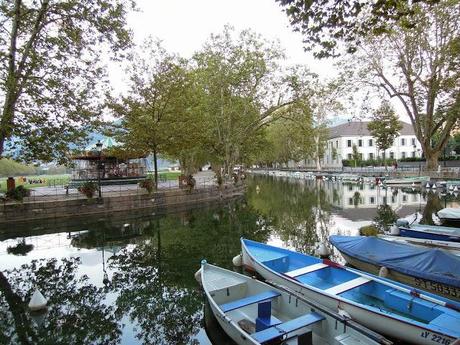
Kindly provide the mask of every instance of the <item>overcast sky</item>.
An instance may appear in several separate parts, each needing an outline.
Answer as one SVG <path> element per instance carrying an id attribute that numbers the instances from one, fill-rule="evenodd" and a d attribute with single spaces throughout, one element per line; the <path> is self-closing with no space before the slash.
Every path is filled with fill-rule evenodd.
<path id="1" fill-rule="evenodd" d="M 187 58 L 191 57 L 194 52 L 201 49 L 204 42 L 210 37 L 211 33 L 218 33 L 222 31 L 225 24 L 230 24 L 238 31 L 249 28 L 270 40 L 279 40 L 287 55 L 289 64 L 299 63 L 308 65 L 311 70 L 325 76 L 331 74 L 331 62 L 314 60 L 310 53 L 304 52 L 301 35 L 292 31 L 286 15 L 274 0 L 196 0 L 192 1 L 182 0 L 137 0 L 139 12 L 129 14 L 128 25 L 133 29 L 136 43 L 140 43 L 150 35 L 163 40 L 163 44 L 166 49 Z M 115 89 L 120 91 L 124 89 L 124 83 L 120 67 L 111 65 L 110 72 Z"/>

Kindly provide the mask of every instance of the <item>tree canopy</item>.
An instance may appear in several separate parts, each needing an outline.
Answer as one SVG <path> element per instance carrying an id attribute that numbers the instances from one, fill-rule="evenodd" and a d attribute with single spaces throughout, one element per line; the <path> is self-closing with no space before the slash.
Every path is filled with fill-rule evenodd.
<path id="1" fill-rule="evenodd" d="M 106 0 L 59 1 L 55 0 L 27 1 L 17 0 L 0 0 L 0 9 L 0 95 L 2 108 L 0 122 L 0 156 L 14 154 L 25 160 L 43 160 L 64 159 L 69 145 L 81 141 L 90 125 L 99 119 L 107 80 L 103 64 L 104 56 L 120 57 L 123 50 L 131 44 L 131 35 L 126 26 L 126 15 L 128 10 L 134 8 L 134 1 Z"/>
<path id="2" fill-rule="evenodd" d="M 364 38 L 370 34 L 377 35 L 388 32 L 397 23 L 403 23 L 404 27 L 409 28 L 413 27 L 418 19 L 414 16 L 416 4 L 423 3 L 430 5 L 439 2 L 439 0 L 398 0 L 394 1 L 330 0 L 276 0 L 284 9 L 290 20 L 291 24 L 295 30 L 303 34 L 305 46 L 309 50 L 313 50 L 317 57 L 329 57 L 339 55 L 345 46 L 347 52 L 355 52 Z"/>

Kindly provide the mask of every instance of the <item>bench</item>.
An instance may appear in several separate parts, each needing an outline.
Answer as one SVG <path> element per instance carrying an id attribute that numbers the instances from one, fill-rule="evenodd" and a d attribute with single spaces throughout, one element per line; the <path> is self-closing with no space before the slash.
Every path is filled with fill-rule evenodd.
<path id="1" fill-rule="evenodd" d="M 311 313 L 307 314 L 280 324 L 255 333 L 251 335 L 252 338 L 260 343 L 264 343 L 284 336 L 289 333 L 311 325 L 321 321 L 326 318 L 315 312 Z"/>
<path id="2" fill-rule="evenodd" d="M 364 277 L 359 277 L 348 281 L 325 290 L 325 292 L 336 295 L 357 287 L 369 282 L 370 280 Z"/>
<path id="3" fill-rule="evenodd" d="M 293 278 L 309 273 L 328 267 L 330 267 L 329 266 L 323 263 L 319 263 L 315 264 L 307 266 L 294 270 L 287 272 L 283 273 L 286 275 L 292 278 Z"/>
<path id="4" fill-rule="evenodd" d="M 244 307 L 253 304 L 261 302 L 265 300 L 272 299 L 281 295 L 279 292 L 274 291 L 270 290 L 271 291 L 265 291 L 256 295 L 250 296 L 237 300 L 233 301 L 220 305 L 221 310 L 225 313 L 230 311 Z"/>

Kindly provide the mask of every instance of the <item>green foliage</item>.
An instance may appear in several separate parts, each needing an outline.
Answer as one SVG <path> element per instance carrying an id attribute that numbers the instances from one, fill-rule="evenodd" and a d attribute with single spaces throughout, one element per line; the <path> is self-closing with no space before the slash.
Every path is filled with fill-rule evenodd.
<path id="1" fill-rule="evenodd" d="M 368 160 L 358 160 L 356 161 L 353 159 L 349 160 L 342 160 L 342 165 L 345 167 L 360 167 L 377 166 L 381 166 L 394 164 L 395 160 L 394 159 L 390 159 L 382 160 L 384 159 Z"/>
<path id="2" fill-rule="evenodd" d="M 5 195 L 7 198 L 18 201 L 23 201 L 24 197 L 26 197 L 30 196 L 31 192 L 29 189 L 24 188 L 24 186 L 20 185 L 11 190 L 6 192 Z"/>
<path id="3" fill-rule="evenodd" d="M 93 197 L 98 189 L 99 188 L 97 183 L 96 182 L 88 181 L 86 182 L 85 182 L 80 186 L 78 187 L 78 191 L 83 194 L 89 199 L 93 198 Z"/>
<path id="4" fill-rule="evenodd" d="M 372 225 L 368 225 L 360 228 L 359 231 L 360 236 L 377 236 L 379 232 L 378 228 L 376 226 Z"/>
<path id="5" fill-rule="evenodd" d="M 378 35 L 392 30 L 395 24 L 399 23 L 405 27 L 410 28 L 416 23 L 417 19 L 414 15 L 417 3 L 424 3 L 429 5 L 439 2 L 439 0 L 426 0 L 410 1 L 406 0 L 392 1 L 322 0 L 275 0 L 284 7 L 292 25 L 296 31 L 300 31 L 303 35 L 303 40 L 308 50 L 314 50 L 315 57 L 331 57 L 339 54 L 344 41 L 346 42 L 347 52 L 352 53 L 356 51 L 363 39 L 370 34 Z"/>
<path id="6" fill-rule="evenodd" d="M 0 159 L 0 176 L 6 176 L 4 177 L 12 176 L 27 175 L 31 175 L 36 173 L 36 168 L 31 165 L 25 165 L 10 159 L 8 159 L 2 158 L 4 159 Z"/>
<path id="7" fill-rule="evenodd" d="M 388 231 L 391 226 L 395 223 L 397 219 L 397 215 L 393 210 L 390 205 L 384 204 L 385 205 L 380 205 L 377 209 L 377 214 L 373 221 L 374 224 L 377 229 L 381 232 L 383 232 Z"/>
<path id="8" fill-rule="evenodd" d="M 368 128 L 372 135 L 375 139 L 377 147 L 383 151 L 388 149 L 392 146 L 395 139 L 399 134 L 399 132 L 402 128 L 402 125 L 399 120 L 395 112 L 389 103 L 385 101 L 374 114 L 372 118 L 372 121 L 368 123 Z"/>
<path id="9" fill-rule="evenodd" d="M 67 1 L 3 1 L 0 6 L 1 25 L 0 42 L 2 49 L 0 53 L 0 70 L 3 81 L 0 88 L 2 113 L 0 127 L 0 158 L 9 152 L 26 161 L 40 160 L 49 161 L 56 159 L 66 161 L 69 143 L 81 144 L 89 128 L 98 123 L 108 84 L 102 54 L 121 59 L 121 52 L 131 44 L 131 33 L 126 27 L 127 11 L 134 7 L 134 1 L 103 0 Z"/>
<path id="10" fill-rule="evenodd" d="M 142 188 L 146 189 L 146 191 L 150 194 L 154 191 L 155 187 L 155 183 L 153 179 L 148 178 L 139 182 L 139 186 Z"/>

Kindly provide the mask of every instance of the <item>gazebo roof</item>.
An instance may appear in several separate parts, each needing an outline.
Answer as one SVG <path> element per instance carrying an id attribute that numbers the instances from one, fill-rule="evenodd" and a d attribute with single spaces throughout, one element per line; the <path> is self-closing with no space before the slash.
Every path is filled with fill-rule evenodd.
<path id="1" fill-rule="evenodd" d="M 118 146 L 122 145 L 119 143 L 114 139 L 110 137 L 104 137 L 100 140 L 96 141 L 85 147 L 85 150 L 86 152 L 95 151 L 97 150 L 96 145 L 99 141 L 102 143 L 102 150 L 104 150 L 112 148 Z"/>

